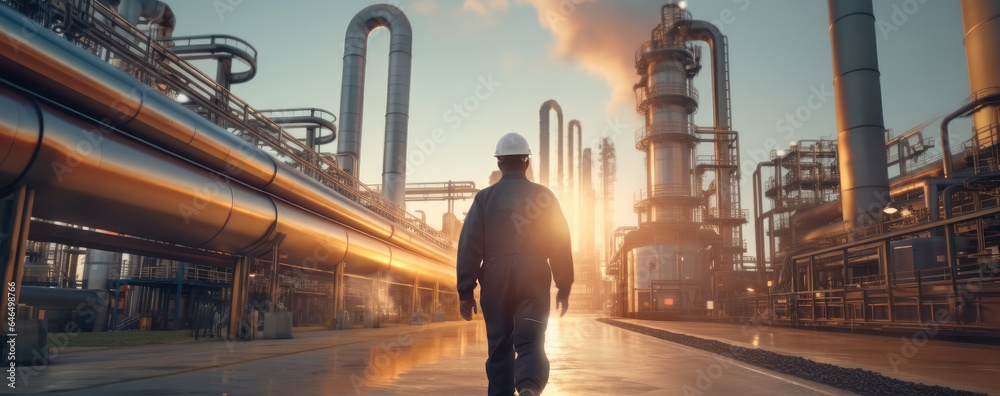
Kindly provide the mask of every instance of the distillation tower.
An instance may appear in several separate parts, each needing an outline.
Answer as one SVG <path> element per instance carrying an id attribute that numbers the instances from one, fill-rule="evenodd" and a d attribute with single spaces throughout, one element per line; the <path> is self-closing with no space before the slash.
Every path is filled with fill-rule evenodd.
<path id="1" fill-rule="evenodd" d="M 635 86 L 638 113 L 644 117 L 644 127 L 636 131 L 636 148 L 646 154 L 646 187 L 634 195 L 634 208 L 638 216 L 639 228 L 627 236 L 612 260 L 612 270 L 618 272 L 620 301 L 628 301 L 623 313 L 652 311 L 671 312 L 689 312 L 712 308 L 712 303 L 719 291 L 713 288 L 713 278 L 733 271 L 741 264 L 743 249 L 741 227 L 746 217 L 739 207 L 737 163 L 738 142 L 729 122 L 728 72 L 725 37 L 711 24 L 691 20 L 691 14 L 675 1 L 662 6 L 660 24 L 652 31 L 651 40 L 640 47 L 636 54 L 636 68 L 641 80 Z M 698 108 L 699 96 L 691 81 L 701 69 L 701 48 L 692 41 L 705 40 L 713 50 L 712 62 L 715 128 L 697 128 L 692 121 L 692 115 Z M 712 142 L 716 146 L 714 155 L 697 156 L 696 149 L 699 141 Z M 704 189 L 703 175 L 714 172 L 715 179 Z"/>

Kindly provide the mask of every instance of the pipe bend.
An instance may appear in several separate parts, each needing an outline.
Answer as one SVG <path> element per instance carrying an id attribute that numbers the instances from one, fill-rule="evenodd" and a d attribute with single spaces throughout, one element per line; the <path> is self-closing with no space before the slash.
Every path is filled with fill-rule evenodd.
<path id="1" fill-rule="evenodd" d="M 945 178 L 951 178 L 953 171 L 953 164 L 948 126 L 955 118 L 963 117 L 980 106 L 996 102 L 1000 102 L 1000 93 L 993 93 L 973 100 L 957 109 L 943 118 L 940 124 L 940 135 L 942 150 L 942 163 L 943 173 Z"/>

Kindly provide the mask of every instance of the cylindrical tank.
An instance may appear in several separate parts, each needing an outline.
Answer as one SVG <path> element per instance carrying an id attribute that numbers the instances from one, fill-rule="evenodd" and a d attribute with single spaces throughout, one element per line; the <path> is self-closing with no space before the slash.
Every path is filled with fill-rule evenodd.
<path id="1" fill-rule="evenodd" d="M 640 229 L 653 236 L 647 245 L 633 250 L 630 279 L 634 309 L 659 311 L 705 307 L 702 303 L 694 303 L 709 294 L 699 249 L 698 230 L 701 226 L 694 213 L 703 203 L 693 177 L 696 138 L 691 115 L 697 108 L 697 95 L 689 80 L 697 66 L 697 57 L 686 44 L 686 31 L 691 21 L 690 14 L 676 3 L 670 3 L 662 7 L 660 24 L 653 30 L 651 40 L 642 47 L 637 55 L 636 69 L 641 78 L 636 90 L 639 113 L 644 116 L 645 125 L 636 135 L 636 148 L 645 151 L 647 184 L 644 194 L 637 195 L 636 210 L 640 219 Z"/>
<path id="2" fill-rule="evenodd" d="M 973 96 L 979 96 L 1000 91 L 1000 53 L 1000 0 L 962 0 L 961 5 L 970 89 Z M 978 109 L 973 115 L 973 124 L 977 146 L 987 148 L 1000 143 L 1000 128 L 998 128 L 998 106 L 990 105 Z"/>
<path id="3" fill-rule="evenodd" d="M 86 289 L 107 290 L 111 272 L 116 272 L 122 261 L 122 254 L 113 252 L 90 249 L 86 254 L 84 269 L 85 276 L 84 283 Z"/>
<path id="4" fill-rule="evenodd" d="M 640 92 L 639 112 L 645 116 L 646 129 L 641 137 L 644 141 L 641 147 L 646 151 L 647 189 L 650 202 L 646 209 L 646 218 L 653 222 L 681 219 L 692 220 L 692 210 L 696 204 L 693 200 L 679 201 L 669 197 L 690 197 L 694 195 L 692 171 L 694 160 L 694 138 L 690 120 L 698 105 L 688 78 L 688 69 L 695 61 L 693 54 L 685 47 L 683 35 L 677 32 L 684 29 L 684 22 L 690 20 L 690 14 L 673 3 L 663 7 L 661 23 L 654 32 L 650 46 L 637 63 L 637 69 L 643 77 L 638 88 Z"/>
<path id="5" fill-rule="evenodd" d="M 889 189 L 885 135 L 875 33 L 875 20 L 871 0 L 828 0 L 834 79 L 834 90 L 837 114 L 839 168 L 841 180 L 841 195 L 845 225 L 848 229 L 866 225 L 874 220 L 888 201 Z"/>

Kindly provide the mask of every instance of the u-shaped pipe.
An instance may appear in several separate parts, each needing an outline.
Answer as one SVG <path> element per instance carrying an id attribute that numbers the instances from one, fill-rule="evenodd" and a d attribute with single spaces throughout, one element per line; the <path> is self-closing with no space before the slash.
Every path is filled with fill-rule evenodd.
<path id="1" fill-rule="evenodd" d="M 363 117 L 364 89 L 368 33 L 379 27 L 385 27 L 391 31 L 390 45 L 388 89 L 382 181 L 382 193 L 401 207 L 405 207 L 405 173 L 412 49 L 412 28 L 406 16 L 396 7 L 385 4 L 376 4 L 363 9 L 351 21 L 346 32 L 340 114 L 340 138 L 338 144 L 338 166 L 357 178 L 360 161 L 361 131 Z"/>
<path id="2" fill-rule="evenodd" d="M 557 114 L 558 130 L 557 151 L 558 171 L 557 175 L 558 181 L 557 183 L 561 188 L 563 179 L 563 113 L 559 104 L 554 100 L 548 100 L 541 105 L 540 112 L 540 142 L 539 146 L 540 158 L 540 181 L 542 185 L 549 186 L 549 116 L 550 110 L 555 110 Z"/>

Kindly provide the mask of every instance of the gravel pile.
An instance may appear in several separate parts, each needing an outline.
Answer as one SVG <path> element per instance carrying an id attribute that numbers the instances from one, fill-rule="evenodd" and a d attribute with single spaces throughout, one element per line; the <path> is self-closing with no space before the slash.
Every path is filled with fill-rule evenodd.
<path id="1" fill-rule="evenodd" d="M 891 378 L 872 371 L 856 368 L 846 368 L 824 363 L 820 363 L 800 357 L 784 355 L 764 350 L 740 347 L 717 341 L 621 322 L 611 319 L 597 319 L 601 322 L 635 332 L 714 353 L 724 357 L 766 369 L 864 395 L 939 395 L 943 396 L 962 395 L 984 395 L 979 393 L 956 390 L 946 387 L 925 385 Z"/>

